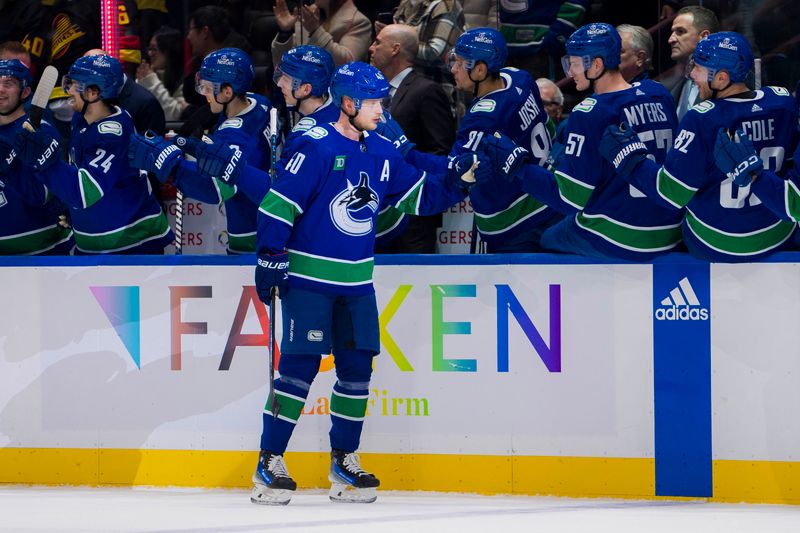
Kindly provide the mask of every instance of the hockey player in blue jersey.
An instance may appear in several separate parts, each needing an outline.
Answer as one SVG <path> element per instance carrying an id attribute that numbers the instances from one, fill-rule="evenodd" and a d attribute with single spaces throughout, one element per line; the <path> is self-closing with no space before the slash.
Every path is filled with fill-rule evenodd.
<path id="1" fill-rule="evenodd" d="M 57 207 L 45 186 L 30 176 L 32 170 L 20 162 L 13 148 L 14 137 L 21 128 L 27 117 L 23 106 L 30 96 L 32 79 L 29 69 L 17 59 L 0 60 L 0 255 L 68 254 L 74 244 L 71 230 L 59 224 Z M 45 122 L 40 127 L 47 130 L 54 137 L 58 137 L 55 129 Z"/>
<path id="2" fill-rule="evenodd" d="M 534 164 L 522 166 L 515 172 L 497 171 L 521 185 L 523 190 L 550 206 L 570 216 L 547 230 L 542 237 L 542 246 L 550 250 L 598 257 L 642 261 L 672 250 L 680 243 L 681 212 L 659 206 L 619 177 L 619 169 L 602 159 L 596 145 L 597 134 L 610 125 L 626 122 L 657 162 L 663 162 L 672 143 L 677 122 L 674 103 L 669 92 L 660 84 L 647 80 L 629 85 L 619 72 L 621 40 L 615 28 L 605 23 L 585 25 L 573 33 L 566 45 L 568 55 L 564 59 L 564 71 L 573 78 L 579 91 L 593 87 L 594 93 L 575 106 L 566 127 L 564 152 L 549 171 Z M 513 149 L 508 147 L 505 139 L 489 135 L 482 144 L 502 168 Z"/>
<path id="3" fill-rule="evenodd" d="M 196 90 L 207 98 L 212 112 L 221 114 L 208 145 L 177 137 L 176 143 L 197 159 L 196 163 L 185 160 L 181 151 L 172 142 L 146 135 L 137 135 L 132 138 L 129 155 L 133 166 L 155 173 L 162 182 L 173 174 L 173 183 L 188 196 L 212 204 L 225 203 L 228 237 L 227 249 L 230 254 L 251 253 L 255 250 L 256 230 L 256 214 L 259 204 L 270 187 L 266 173 L 242 173 L 241 169 L 247 164 L 266 170 L 270 168 L 269 101 L 263 96 L 248 92 L 254 78 L 254 71 L 250 57 L 244 52 L 235 48 L 225 48 L 213 52 L 204 58 L 197 77 Z"/>
<path id="4" fill-rule="evenodd" d="M 145 175 L 129 165 L 127 156 L 128 142 L 135 129 L 130 115 L 115 104 L 124 80 L 121 63 L 107 54 L 77 58 L 63 80 L 63 89 L 72 97 L 74 111 L 70 149 L 70 165 L 61 160 L 58 139 L 46 128 L 35 129 L 28 124 L 16 134 L 15 143 L 16 152 L 23 162 L 33 167 L 35 176 L 68 206 L 76 244 L 76 253 L 89 254 L 161 254 L 173 238 L 166 219 Z"/>
<path id="5" fill-rule="evenodd" d="M 529 73 L 512 68 L 503 68 L 507 55 L 506 43 L 499 32 L 490 28 L 472 28 L 460 36 L 450 56 L 450 67 L 458 89 L 472 92 L 474 100 L 461 122 L 450 157 L 476 150 L 486 132 L 500 131 L 531 152 L 534 160 L 542 164 L 548 159 L 551 143 L 546 124 L 548 117 L 542 104 L 537 85 Z M 542 231 L 561 217 L 541 202 L 526 194 L 517 182 L 492 181 L 474 186 L 470 192 L 470 200 L 475 213 L 476 226 L 490 253 L 540 251 L 539 241 Z M 440 170 L 447 165 L 447 157 L 423 153 L 415 150 L 395 122 L 389 121 L 379 129 L 380 133 L 394 142 L 412 165 L 427 170 Z"/>
<path id="6" fill-rule="evenodd" d="M 331 500 L 338 501 L 372 502 L 376 499 L 377 477 L 362 470 L 357 453 L 364 419 L 374 356 L 380 352 L 377 308 L 372 278 L 376 219 L 380 204 L 389 204 L 414 214 L 437 212 L 464 198 L 465 175 L 475 166 L 476 154 L 470 153 L 453 160 L 446 173 L 426 173 L 407 164 L 389 141 L 373 132 L 382 114 L 381 100 L 388 94 L 389 84 L 376 68 L 358 61 L 338 68 L 331 84 L 331 95 L 341 114 L 336 123 L 313 126 L 299 138 L 288 162 L 279 168 L 276 181 L 260 206 L 255 284 L 261 300 L 268 303 L 274 287 L 282 299 L 283 327 L 279 376 L 274 382 L 274 393 L 265 406 L 260 458 L 253 479 L 252 502 L 266 504 L 287 504 L 297 486 L 288 473 L 283 456 L 320 364 L 320 353 L 335 353 L 336 380 L 330 402 L 331 424 Z"/>
<path id="7" fill-rule="evenodd" d="M 753 261 L 790 246 L 797 225 L 772 211 L 749 183 L 735 184 L 735 176 L 724 173 L 715 164 L 714 152 L 720 130 L 734 134 L 738 129 L 750 136 L 765 168 L 780 173 L 787 153 L 792 153 L 797 143 L 797 112 L 794 100 L 788 90 L 780 87 L 767 87 L 762 90 L 751 91 L 744 82 L 753 66 L 753 58 L 749 43 L 742 35 L 732 32 L 718 32 L 699 41 L 693 55 L 690 76 L 698 88 L 702 101 L 689 110 L 682 120 L 673 147 L 662 166 L 645 158 L 646 154 L 628 132 L 616 127 L 609 128 L 604 135 L 601 150 L 604 157 L 627 169 L 625 173 L 632 184 L 662 205 L 676 209 L 687 208 L 683 226 L 683 238 L 691 255 L 708 260 L 732 262 Z"/>

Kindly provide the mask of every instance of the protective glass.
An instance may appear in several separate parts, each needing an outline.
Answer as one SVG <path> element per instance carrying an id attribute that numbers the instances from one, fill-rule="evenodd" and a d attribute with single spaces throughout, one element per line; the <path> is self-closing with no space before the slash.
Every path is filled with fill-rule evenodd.
<path id="1" fill-rule="evenodd" d="M 9 90 L 20 87 L 20 80 L 13 76 L 0 70 L 0 88 L 7 90 Z"/>
<path id="2" fill-rule="evenodd" d="M 221 84 L 202 79 L 198 72 L 195 77 L 195 89 L 198 94 L 205 96 L 210 97 L 214 96 L 219 93 L 220 88 Z"/>
<path id="3" fill-rule="evenodd" d="M 69 94 L 73 90 L 80 93 L 84 92 L 87 87 L 85 83 L 72 79 L 67 75 L 62 76 L 62 88 L 65 93 Z"/>

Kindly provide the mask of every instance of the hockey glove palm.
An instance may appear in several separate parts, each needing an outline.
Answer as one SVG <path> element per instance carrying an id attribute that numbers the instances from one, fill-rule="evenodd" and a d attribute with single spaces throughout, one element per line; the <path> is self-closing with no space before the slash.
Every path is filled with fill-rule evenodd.
<path id="1" fill-rule="evenodd" d="M 622 176 L 629 176 L 638 164 L 647 157 L 648 153 L 647 147 L 639 138 L 637 134 L 626 122 L 619 125 L 612 124 L 607 127 L 601 139 L 599 146 L 600 154 L 613 165 L 617 173 Z"/>
<path id="2" fill-rule="evenodd" d="M 472 152 L 469 152 L 449 159 L 447 177 L 448 182 L 454 186 L 468 193 L 471 187 L 475 185 L 479 177 L 476 171 L 479 167 L 479 162 L 478 155 Z"/>
<path id="3" fill-rule="evenodd" d="M 487 172 L 493 176 L 499 176 L 510 182 L 515 180 L 523 165 L 527 163 L 529 154 L 528 150 L 518 146 L 507 136 L 496 131 L 493 135 L 484 136 L 479 145 L 479 150 L 485 157 L 488 164 L 481 173 Z"/>
<path id="4" fill-rule="evenodd" d="M 409 151 L 415 147 L 415 144 L 408 139 L 402 129 L 398 122 L 387 113 L 384 113 L 381 120 L 376 127 L 375 132 L 391 141 L 404 158 L 406 157 Z"/>
<path id="5" fill-rule="evenodd" d="M 247 162 L 240 149 L 223 143 L 207 143 L 195 138 L 181 137 L 176 137 L 175 142 L 188 154 L 196 158 L 199 171 L 205 176 L 211 178 L 218 178 L 230 186 L 235 186 L 238 181 L 242 169 L 246 166 Z"/>
<path id="6" fill-rule="evenodd" d="M 132 167 L 148 171 L 156 175 L 160 182 L 166 182 L 173 170 L 182 158 L 182 151 L 171 142 L 167 141 L 148 130 L 144 135 L 135 133 L 130 136 L 128 157 Z"/>
<path id="7" fill-rule="evenodd" d="M 46 170 L 58 161 L 60 157 L 59 142 L 48 133 L 41 129 L 34 129 L 32 125 L 26 121 L 17 133 L 14 140 L 14 149 L 17 155 L 20 160 L 38 170 Z"/>
<path id="8" fill-rule="evenodd" d="M 256 290 L 260 300 L 264 303 L 269 305 L 271 302 L 271 289 L 276 288 L 280 297 L 285 296 L 288 291 L 288 268 L 289 266 L 288 253 L 285 252 L 277 254 L 260 254 L 257 259 L 257 263 L 255 277 Z"/>
<path id="9" fill-rule="evenodd" d="M 12 144 L 3 139 L 0 139 L 0 175 L 9 173 L 17 163 L 17 155 Z"/>
<path id="10" fill-rule="evenodd" d="M 714 149 L 715 162 L 718 168 L 729 177 L 733 179 L 734 184 L 740 187 L 748 186 L 752 181 L 763 169 L 763 162 L 757 154 L 749 137 L 741 130 L 736 130 L 736 136 L 739 140 L 732 139 L 725 129 L 721 128 L 718 133 Z"/>

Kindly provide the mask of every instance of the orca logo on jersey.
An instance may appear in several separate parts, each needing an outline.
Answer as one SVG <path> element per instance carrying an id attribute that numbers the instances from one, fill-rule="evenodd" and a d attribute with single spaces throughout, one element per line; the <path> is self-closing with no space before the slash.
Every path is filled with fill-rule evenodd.
<path id="1" fill-rule="evenodd" d="M 369 234 L 373 229 L 373 218 L 378 209 L 378 195 L 369 185 L 369 175 L 361 170 L 358 184 L 354 187 L 348 180 L 346 189 L 334 197 L 329 207 L 331 218 L 334 224 L 341 232 L 351 236 L 361 236 Z"/>

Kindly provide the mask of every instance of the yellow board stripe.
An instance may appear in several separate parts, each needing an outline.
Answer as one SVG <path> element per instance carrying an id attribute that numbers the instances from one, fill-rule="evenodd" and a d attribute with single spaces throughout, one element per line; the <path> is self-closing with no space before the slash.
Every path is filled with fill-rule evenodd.
<path id="1" fill-rule="evenodd" d="M 633 458 L 501 456 L 425 454 L 380 454 L 362 453 L 362 465 L 381 479 L 381 488 L 387 490 L 419 490 L 489 494 L 530 494 L 578 497 L 603 497 L 680 500 L 655 496 L 655 464 L 653 459 Z M 0 448 L 0 483 L 59 485 L 122 485 L 249 488 L 258 455 L 253 451 L 228 451 Z M 800 504 L 800 462 L 734 461 L 713 461 L 714 495 L 709 501 Z M 301 488 L 328 488 L 329 454 L 313 452 L 287 452 L 286 461 L 290 472 Z"/>

